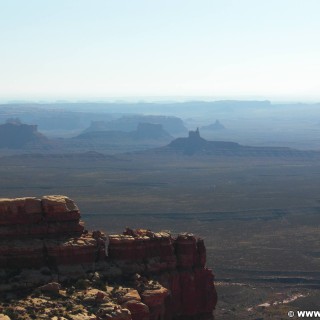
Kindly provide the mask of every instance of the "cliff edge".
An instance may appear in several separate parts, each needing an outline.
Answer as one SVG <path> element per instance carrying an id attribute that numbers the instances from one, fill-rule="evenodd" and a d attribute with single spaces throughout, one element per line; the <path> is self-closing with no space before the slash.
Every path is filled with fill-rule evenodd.
<path id="1" fill-rule="evenodd" d="M 83 320 L 136 320 L 213 319 L 213 313 L 217 300 L 212 271 L 206 267 L 206 250 L 203 240 L 191 234 L 181 234 L 175 237 L 166 232 L 152 232 L 148 230 L 138 230 L 126 229 L 122 235 L 106 235 L 99 231 L 90 232 L 84 229 L 84 224 L 80 219 L 80 211 L 74 202 L 66 196 L 45 196 L 40 199 L 34 198 L 0 199 L 0 319 L 43 319 L 62 320 L 66 319 Z"/>

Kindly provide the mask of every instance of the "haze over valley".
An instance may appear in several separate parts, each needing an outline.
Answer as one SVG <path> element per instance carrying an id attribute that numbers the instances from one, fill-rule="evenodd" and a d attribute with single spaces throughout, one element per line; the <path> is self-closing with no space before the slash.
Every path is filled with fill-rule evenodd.
<path id="1" fill-rule="evenodd" d="M 319 92 L 320 56 L 320 2 L 316 0 L 196 0 L 151 0 L 81 0 L 29 1 L 9 0 L 0 3 L 0 320 L 243 320 L 277 320 L 299 317 L 300 312 L 311 310 L 314 317 L 319 310 L 320 264 L 320 96 Z"/>
<path id="2" fill-rule="evenodd" d="M 4 123 L 11 119 L 17 119 L 24 124 L 37 125 L 38 131 L 55 142 L 65 153 L 76 148 L 80 150 L 94 150 L 106 153 L 117 153 L 164 145 L 174 138 L 187 136 L 188 131 L 200 128 L 201 136 L 209 140 L 231 141 L 250 146 L 268 146 L 287 147 L 305 150 L 316 150 L 320 148 L 319 142 L 320 127 L 319 104 L 299 103 L 295 104 L 289 103 L 278 104 L 267 101 L 214 101 L 210 102 L 194 101 L 195 102 L 160 103 L 57 103 L 45 104 L 37 103 L 0 105 L 0 121 Z M 141 131 L 143 123 L 157 124 L 162 126 L 159 132 L 150 136 L 146 131 Z M 116 148 L 111 145 L 110 133 L 113 140 L 122 147 Z M 100 137 L 92 132 L 102 132 Z M 134 133 L 139 129 L 141 133 Z M 91 136 L 87 134 L 91 131 Z M 71 143 L 70 138 L 74 139 Z"/>
<path id="3" fill-rule="evenodd" d="M 145 104 L 117 105 L 119 113 L 109 112 L 115 105 L 88 104 L 85 110 L 82 104 L 76 112 L 77 104 L 63 105 L 2 105 L 0 109 L 3 122 L 1 126 L 0 171 L 1 176 L 0 189 L 4 197 L 15 197 L 19 195 L 40 196 L 46 194 L 67 194 L 78 203 L 89 228 L 99 228 L 108 233 L 119 233 L 123 228 L 123 219 L 129 227 L 169 230 L 175 234 L 184 231 L 193 232 L 203 237 L 207 244 L 208 265 L 215 270 L 218 292 L 223 292 L 216 313 L 217 317 L 255 317 L 269 313 L 257 306 L 280 293 L 284 300 L 299 294 L 306 297 L 302 302 L 312 306 L 320 283 L 319 272 L 318 251 L 319 180 L 319 168 L 320 151 L 318 147 L 317 105 L 273 105 L 268 102 L 221 101 L 212 103 L 198 102 L 197 113 L 192 112 L 197 102 L 189 103 L 193 106 L 188 112 L 188 103 L 165 104 L 148 104 L 148 113 L 142 113 Z M 241 296 L 247 295 L 246 302 L 241 298 L 233 300 L 236 312 L 230 309 L 229 292 L 231 288 Z M 293 109 L 289 118 L 283 120 L 283 111 Z M 304 116 L 301 109 L 309 108 L 311 112 Z M 281 312 L 271 305 L 272 312 Z M 277 289 L 266 289 L 272 284 Z"/>

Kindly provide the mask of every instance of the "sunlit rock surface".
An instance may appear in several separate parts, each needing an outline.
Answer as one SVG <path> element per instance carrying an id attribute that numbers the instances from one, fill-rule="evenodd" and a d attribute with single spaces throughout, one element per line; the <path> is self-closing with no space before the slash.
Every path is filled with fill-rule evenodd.
<path id="1" fill-rule="evenodd" d="M 0 289 L 1 299 L 0 310 L 2 319 L 122 319 L 134 320 L 213 319 L 213 313 L 217 300 L 212 271 L 206 268 L 206 250 L 203 240 L 191 234 L 181 234 L 175 237 L 166 232 L 153 233 L 149 230 L 132 230 L 127 228 L 122 235 L 109 235 L 108 249 L 106 246 L 107 237 L 100 231 L 87 232 L 80 218 L 80 211 L 74 202 L 66 196 L 45 196 L 40 199 L 34 198 L 0 199 Z"/>

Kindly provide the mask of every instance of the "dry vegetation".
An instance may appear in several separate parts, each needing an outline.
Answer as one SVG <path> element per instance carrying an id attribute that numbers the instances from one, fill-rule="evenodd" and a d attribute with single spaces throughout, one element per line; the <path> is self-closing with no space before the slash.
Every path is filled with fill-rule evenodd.
<path id="1" fill-rule="evenodd" d="M 320 286 L 320 239 L 319 234 L 320 210 L 319 206 L 320 166 L 319 159 L 267 157 L 263 158 L 225 157 L 186 157 L 178 155 L 165 156 L 150 153 L 146 154 L 130 154 L 114 157 L 74 156 L 21 156 L 0 158 L 0 190 L 3 197 L 29 196 L 47 194 L 66 194 L 75 200 L 80 206 L 88 228 L 100 228 L 109 233 L 121 231 L 125 226 L 136 227 L 145 227 L 155 230 L 167 229 L 173 232 L 186 231 L 193 232 L 205 238 L 208 254 L 208 264 L 215 269 L 220 299 L 217 312 L 221 319 L 239 319 L 238 314 L 244 315 L 248 319 L 255 319 L 262 315 L 267 319 L 281 319 L 289 307 L 310 309 L 317 294 L 314 290 Z M 247 309 L 279 296 L 279 292 L 289 297 L 295 290 L 307 296 L 285 305 L 279 305 L 266 308 L 258 307 L 249 312 Z M 240 286 L 234 283 L 246 284 Z"/>

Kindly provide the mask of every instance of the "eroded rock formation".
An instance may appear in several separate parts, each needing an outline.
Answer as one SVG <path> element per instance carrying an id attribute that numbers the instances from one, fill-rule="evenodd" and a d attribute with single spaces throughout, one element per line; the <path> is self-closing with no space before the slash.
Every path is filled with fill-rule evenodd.
<path id="1" fill-rule="evenodd" d="M 42 134 L 38 132 L 37 125 L 33 125 L 23 124 L 17 119 L 12 119 L 4 124 L 0 124 L 0 148 L 19 149 L 27 146 L 28 145 L 39 145 L 48 143 L 48 139 Z"/>
<path id="2" fill-rule="evenodd" d="M 190 234 L 180 234 L 176 238 L 165 232 L 154 233 L 148 230 L 135 230 L 127 229 L 123 235 L 109 235 L 108 257 L 128 273 L 140 273 L 158 281 L 162 286 L 168 289 L 170 293 L 165 301 L 165 307 L 162 311 L 158 313 L 160 319 L 171 319 L 170 315 L 180 315 L 182 319 L 200 319 L 201 315 L 205 319 L 209 320 L 216 303 L 216 293 L 214 288 L 212 271 L 205 267 L 206 259 L 206 252 L 203 240 L 196 237 Z M 144 297 L 145 293 L 141 296 Z"/>
<path id="3" fill-rule="evenodd" d="M 109 235 L 108 255 L 106 255 L 106 236 L 100 231 L 87 232 L 84 228 L 84 224 L 80 220 L 80 212 L 74 202 L 65 196 L 46 196 L 41 199 L 31 198 L 9 199 L 0 199 L 0 292 L 2 299 L 0 306 L 0 312 L 14 319 L 95 319 L 162 320 L 185 319 L 213 319 L 212 313 L 217 301 L 212 271 L 206 268 L 206 252 L 203 240 L 189 234 L 181 234 L 175 237 L 166 232 L 155 233 L 148 230 L 136 230 L 126 229 L 122 235 Z M 48 311 L 43 315 L 43 309 Z"/>
<path id="4" fill-rule="evenodd" d="M 57 268 L 58 266 L 80 264 L 91 264 L 100 259 L 105 259 L 105 236 L 101 234 L 84 232 L 84 226 L 80 219 L 80 214 L 79 210 L 73 201 L 64 196 L 46 196 L 41 199 L 32 198 L 4 199 L 0 199 L 0 268 L 15 268 L 21 265 L 31 268 L 39 268 L 44 267 Z"/>

